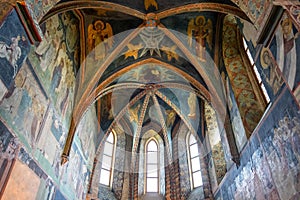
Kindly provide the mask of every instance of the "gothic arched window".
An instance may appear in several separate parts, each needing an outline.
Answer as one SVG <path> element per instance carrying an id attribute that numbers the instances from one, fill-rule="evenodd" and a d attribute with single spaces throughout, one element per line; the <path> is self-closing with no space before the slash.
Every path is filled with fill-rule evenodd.
<path id="1" fill-rule="evenodd" d="M 159 169 L 158 171 L 159 161 L 158 146 L 157 142 L 153 139 L 149 139 L 151 140 L 146 144 L 146 192 L 159 192 Z"/>
<path id="2" fill-rule="evenodd" d="M 191 178 L 191 185 L 192 189 L 202 186 L 202 178 L 200 162 L 200 153 L 197 141 L 195 137 L 191 134 L 190 135 L 188 139 L 188 145 L 189 159 L 189 167 Z"/>
<path id="3" fill-rule="evenodd" d="M 106 185 L 107 186 L 111 186 L 113 169 L 114 158 L 114 154 L 116 141 L 115 136 L 112 132 L 111 131 L 105 142 L 104 147 L 102 161 L 100 175 L 100 184 Z"/>

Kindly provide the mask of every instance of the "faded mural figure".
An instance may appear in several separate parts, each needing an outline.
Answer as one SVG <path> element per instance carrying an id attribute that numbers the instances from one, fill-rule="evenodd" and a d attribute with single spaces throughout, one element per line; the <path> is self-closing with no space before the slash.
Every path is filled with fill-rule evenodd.
<path id="1" fill-rule="evenodd" d="M 166 121 L 166 127 L 172 127 L 172 125 L 173 125 L 176 118 L 176 112 L 173 110 L 165 110 L 166 116 L 167 116 Z"/>
<path id="2" fill-rule="evenodd" d="M 284 62 L 282 66 L 280 66 L 280 68 L 287 82 L 291 89 L 295 88 L 294 87 L 295 78 L 296 74 L 296 59 L 294 59 L 296 56 L 296 50 L 295 39 L 298 37 L 299 33 L 294 34 L 293 29 L 293 25 L 292 20 L 288 17 L 289 16 L 285 13 L 281 22 L 281 29 L 283 36 L 283 42 L 284 48 L 283 46 L 284 54 Z"/>
<path id="3" fill-rule="evenodd" d="M 94 59 L 97 60 L 102 60 L 107 54 L 109 49 L 112 48 L 113 44 L 113 38 L 112 40 L 113 33 L 111 25 L 100 20 L 97 20 L 94 24 L 90 24 L 88 27 L 88 51 L 90 54 L 93 50 Z"/>
<path id="4" fill-rule="evenodd" d="M 263 69 L 268 70 L 269 68 L 269 77 L 266 77 L 266 80 L 273 90 L 273 94 L 276 95 L 283 83 L 283 80 L 277 70 L 277 67 L 275 62 L 272 57 L 272 55 L 268 49 L 264 48 L 263 49 L 261 52 L 260 58 L 261 60 L 261 64 L 263 68 Z"/>
<path id="5" fill-rule="evenodd" d="M 44 38 L 40 44 L 36 47 L 35 53 L 38 57 L 39 61 L 41 62 L 39 66 L 41 67 L 42 71 L 44 71 L 45 72 L 48 67 L 50 62 L 50 67 L 55 61 L 55 57 L 56 59 L 55 53 L 58 51 L 60 42 L 63 35 L 63 32 L 60 30 L 58 30 L 59 22 L 58 23 L 58 18 L 51 18 L 45 22 L 46 28 L 46 30 L 44 34 Z"/>
<path id="6" fill-rule="evenodd" d="M 72 101 L 70 100 L 71 96 L 70 94 L 74 94 L 73 93 L 75 82 L 75 77 L 73 69 L 73 63 L 72 61 L 68 59 L 66 65 L 66 74 L 64 78 L 65 78 L 64 82 L 65 84 L 66 90 L 65 94 L 60 102 L 59 106 L 62 113 L 63 118 L 64 117 L 66 113 L 68 107 L 71 106 L 72 108 Z"/>
<path id="7" fill-rule="evenodd" d="M 196 51 L 196 55 L 198 56 L 201 61 L 206 61 L 206 55 L 207 53 L 206 46 L 207 44 L 210 50 L 212 49 L 212 34 L 213 30 L 212 25 L 212 21 L 209 19 L 206 20 L 204 16 L 199 16 L 195 18 L 197 19 L 190 19 L 187 31 L 188 37 L 188 45 L 191 47 L 195 47 Z M 193 38 L 195 38 L 195 42 L 193 42 Z"/>
<path id="8" fill-rule="evenodd" d="M 132 106 L 129 110 L 129 116 L 130 122 L 131 122 L 135 121 L 137 124 L 139 117 L 139 110 L 141 105 L 139 103 L 137 106 L 133 108 Z"/>
<path id="9" fill-rule="evenodd" d="M 197 100 L 196 94 L 192 93 L 191 92 L 188 98 L 188 104 L 190 111 L 188 115 L 188 117 L 194 119 L 196 116 Z"/>
<path id="10" fill-rule="evenodd" d="M 18 69 L 17 61 L 20 59 L 21 55 L 21 49 L 18 44 L 21 38 L 19 35 L 16 37 L 11 38 L 11 42 L 13 42 L 9 45 L 8 45 L 4 42 L 0 41 L 0 58 L 6 58 L 13 67 L 14 68 L 14 72 L 13 77 L 15 77 L 17 73 Z"/>
<path id="11" fill-rule="evenodd" d="M 30 75 L 28 70 L 23 67 L 18 73 L 15 79 L 15 86 L 12 92 L 4 98 L 0 108 L 0 112 L 5 113 L 3 118 L 11 119 L 12 125 L 16 130 L 19 134 L 23 134 L 28 141 L 32 148 L 36 141 L 38 130 L 40 129 L 43 117 L 45 113 L 47 101 L 35 85 L 32 75 Z"/>

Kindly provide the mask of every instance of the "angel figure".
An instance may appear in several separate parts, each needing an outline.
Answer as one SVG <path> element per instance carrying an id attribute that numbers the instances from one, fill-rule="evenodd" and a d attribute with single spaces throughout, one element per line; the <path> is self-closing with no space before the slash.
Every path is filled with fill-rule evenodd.
<path id="1" fill-rule="evenodd" d="M 206 44 L 208 45 L 209 49 L 212 49 L 212 30 L 213 32 L 212 22 L 209 18 L 206 22 L 206 20 L 204 16 L 199 16 L 195 18 L 197 19 L 191 19 L 188 25 L 187 34 L 188 32 L 188 44 L 191 48 L 193 44 L 193 36 L 195 39 L 195 45 L 196 53 L 200 60 L 202 61 L 206 61 Z"/>
<path id="2" fill-rule="evenodd" d="M 93 51 L 94 57 L 97 60 L 101 60 L 107 55 L 108 51 L 113 45 L 113 38 L 112 40 L 113 33 L 111 25 L 100 20 L 97 20 L 94 24 L 90 24 L 88 27 L 88 51 L 89 53 Z"/>
<path id="3" fill-rule="evenodd" d="M 139 115 L 138 113 L 140 108 L 140 104 L 139 104 L 134 108 L 130 108 L 129 110 L 129 114 L 130 122 L 134 122 L 132 121 L 138 122 Z"/>
<path id="4" fill-rule="evenodd" d="M 167 127 L 171 127 L 174 123 L 176 116 L 176 112 L 173 110 L 165 110 L 167 117 L 166 121 L 166 125 Z"/>

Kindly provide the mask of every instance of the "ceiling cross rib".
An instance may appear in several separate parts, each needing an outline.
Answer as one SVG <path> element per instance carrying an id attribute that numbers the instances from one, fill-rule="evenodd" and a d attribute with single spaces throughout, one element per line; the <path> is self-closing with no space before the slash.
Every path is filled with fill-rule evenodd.
<path id="1" fill-rule="evenodd" d="M 138 147 L 140 137 L 143 123 L 144 121 L 144 119 L 148 105 L 150 97 L 150 96 L 149 92 L 146 96 L 145 101 L 144 99 L 143 105 L 141 109 L 141 115 L 139 117 L 137 129 L 135 135 L 134 133 L 133 145 L 131 161 L 131 167 L 132 173 L 134 173 L 134 169 L 136 158 L 137 147 Z"/>
<path id="2" fill-rule="evenodd" d="M 158 117 L 159 115 L 159 120 L 161 124 L 163 132 L 163 134 L 165 142 L 166 149 L 168 157 L 168 164 L 171 164 L 172 162 L 172 155 L 170 146 L 170 142 L 168 136 L 166 124 L 164 119 L 163 114 L 161 110 L 160 105 L 154 93 L 152 97 L 157 111 Z"/>
<path id="3" fill-rule="evenodd" d="M 139 27 L 130 34 L 119 44 L 117 46 L 114 50 L 114 51 L 109 54 L 108 55 L 100 65 L 98 68 L 98 69 L 94 74 L 82 95 L 79 100 L 77 99 L 78 102 L 76 102 L 78 106 L 78 107 L 74 108 L 75 113 L 79 113 L 78 114 L 82 113 L 82 107 L 79 106 L 83 102 L 85 98 L 83 97 L 86 97 L 91 94 L 93 90 L 95 85 L 104 72 L 107 68 L 113 61 L 116 55 L 118 55 L 127 45 L 129 41 L 130 41 L 138 35 L 144 25 L 142 25 Z"/>

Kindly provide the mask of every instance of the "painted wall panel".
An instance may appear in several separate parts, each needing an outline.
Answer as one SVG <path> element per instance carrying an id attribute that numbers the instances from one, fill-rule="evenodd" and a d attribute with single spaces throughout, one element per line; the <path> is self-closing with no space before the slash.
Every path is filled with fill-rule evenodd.
<path id="1" fill-rule="evenodd" d="M 29 169 L 28 166 L 17 160 L 14 167 L 3 196 L 2 199 L 5 200 L 9 200 L 13 199 L 18 200 L 22 200 L 35 199 L 36 195 L 37 194 L 40 182 L 40 178 L 34 174 L 34 172 Z"/>

